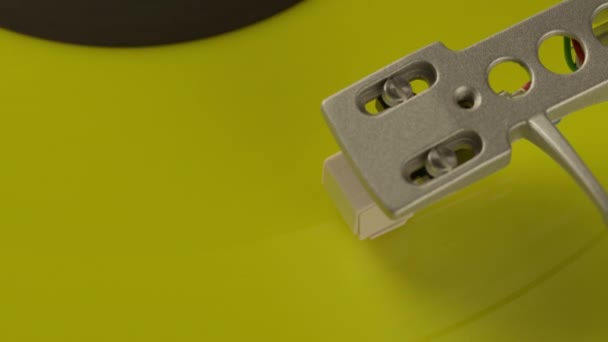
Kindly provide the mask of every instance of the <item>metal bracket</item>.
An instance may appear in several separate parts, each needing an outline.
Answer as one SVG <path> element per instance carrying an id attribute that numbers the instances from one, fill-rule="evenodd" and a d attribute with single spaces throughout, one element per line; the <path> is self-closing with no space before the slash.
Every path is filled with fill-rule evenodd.
<path id="1" fill-rule="evenodd" d="M 374 204 L 384 212 L 389 222 L 405 219 L 418 210 L 508 165 L 510 161 L 511 142 L 523 138 L 536 144 L 568 171 L 594 202 L 608 223 L 608 196 L 600 184 L 553 123 L 572 112 L 608 99 L 608 24 L 593 28 L 592 20 L 599 12 L 608 8 L 607 0 L 571 0 L 562 3 L 505 31 L 462 51 L 451 51 L 439 42 L 407 56 L 324 101 L 322 108 L 328 124 L 342 149 L 344 161 Z M 560 76 L 546 69 L 538 58 L 538 48 L 545 39 L 556 34 L 565 34 L 580 42 L 586 58 L 576 73 Z M 525 67 L 531 76 L 531 84 L 526 85 L 525 91 L 507 96 L 495 93 L 488 84 L 488 73 L 494 66 L 504 61 L 514 61 Z M 422 79 L 429 83 L 430 88 L 417 96 L 411 86 L 412 81 Z M 385 224 L 379 224 L 360 237 L 376 236 L 387 228 Z M 339 184 L 351 183 L 339 181 L 342 173 L 334 173 L 326 165 L 326 172 L 337 178 Z M 368 109 L 369 104 L 376 101 L 376 111 Z"/>

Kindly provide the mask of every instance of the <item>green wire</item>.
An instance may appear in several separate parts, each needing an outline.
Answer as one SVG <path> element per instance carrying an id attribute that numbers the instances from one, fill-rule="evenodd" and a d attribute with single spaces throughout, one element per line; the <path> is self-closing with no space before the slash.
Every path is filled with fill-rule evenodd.
<path id="1" fill-rule="evenodd" d="M 564 49 L 565 59 L 567 64 L 570 69 L 570 70 L 574 72 L 578 70 L 578 67 L 573 57 L 572 52 L 572 43 L 571 38 L 567 37 L 564 37 Z"/>

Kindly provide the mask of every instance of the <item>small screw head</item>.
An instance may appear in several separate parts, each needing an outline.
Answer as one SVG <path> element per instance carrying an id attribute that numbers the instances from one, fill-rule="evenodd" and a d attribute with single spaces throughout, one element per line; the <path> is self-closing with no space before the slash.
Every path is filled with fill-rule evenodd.
<path id="1" fill-rule="evenodd" d="M 409 80 L 402 76 L 393 76 L 386 81 L 384 85 L 382 96 L 383 101 L 389 106 L 392 107 L 396 106 L 402 103 L 411 98 L 415 95 L 411 86 Z"/>
<path id="2" fill-rule="evenodd" d="M 451 149 L 443 146 L 440 146 L 433 149 L 428 153 L 426 162 L 425 166 L 428 173 L 430 175 L 434 178 L 436 178 L 449 172 L 456 168 L 458 165 L 458 158 L 455 152 Z"/>

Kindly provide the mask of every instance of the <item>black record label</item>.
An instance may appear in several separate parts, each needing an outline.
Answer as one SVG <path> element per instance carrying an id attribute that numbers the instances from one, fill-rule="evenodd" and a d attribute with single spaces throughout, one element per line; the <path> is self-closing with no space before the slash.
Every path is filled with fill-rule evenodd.
<path id="1" fill-rule="evenodd" d="M 204 38 L 235 30 L 271 16 L 295 4 L 301 0 L 52 0 L 0 0 L 0 27 L 26 34 L 48 39 L 78 44 L 102 46 L 145 46 L 175 43 Z"/>

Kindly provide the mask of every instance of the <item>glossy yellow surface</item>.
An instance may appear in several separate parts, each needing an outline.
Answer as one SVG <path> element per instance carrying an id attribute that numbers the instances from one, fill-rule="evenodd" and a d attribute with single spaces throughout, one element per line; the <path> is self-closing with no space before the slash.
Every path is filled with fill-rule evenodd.
<path id="1" fill-rule="evenodd" d="M 555 4 L 558 0 L 466 1 L 363 1 L 313 0 L 255 26 L 214 39 L 167 47 L 123 50 L 76 47 L 0 32 L 2 114 L 0 123 L 0 341 L 477 341 L 563 341 L 608 339 L 608 275 L 608 243 L 601 220 L 591 203 L 562 170 L 528 143 L 516 143 L 511 167 L 421 212 L 405 227 L 375 241 L 359 242 L 344 225 L 320 185 L 322 160 L 338 150 L 319 112 L 321 100 L 384 65 L 439 39 L 452 49 L 463 48 Z M 606 160 L 608 105 L 599 105 L 567 118 L 560 127 L 604 184 L 608 185 L 608 164 Z"/>

